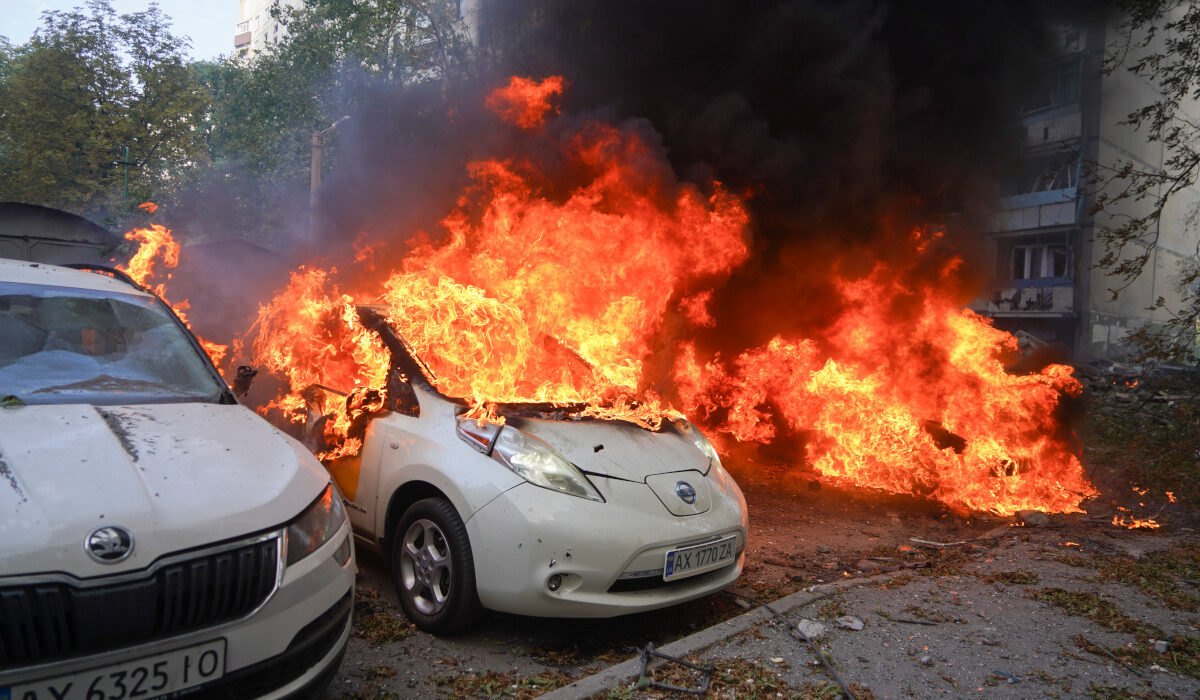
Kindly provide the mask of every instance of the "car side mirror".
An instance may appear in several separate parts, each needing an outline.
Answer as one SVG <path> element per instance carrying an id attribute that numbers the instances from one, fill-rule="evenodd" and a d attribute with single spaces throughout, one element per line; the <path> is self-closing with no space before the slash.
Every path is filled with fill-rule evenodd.
<path id="1" fill-rule="evenodd" d="M 244 396 L 249 390 L 254 378 L 258 372 L 250 366 L 241 365 L 237 369 L 237 374 L 231 388 L 235 396 Z"/>

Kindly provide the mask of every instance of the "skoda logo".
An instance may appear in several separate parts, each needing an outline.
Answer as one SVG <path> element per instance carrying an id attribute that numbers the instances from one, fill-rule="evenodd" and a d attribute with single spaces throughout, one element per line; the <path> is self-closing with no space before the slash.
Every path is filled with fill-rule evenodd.
<path id="1" fill-rule="evenodd" d="M 696 499 L 696 491 L 690 484 L 684 481 L 678 481 L 675 488 L 676 493 L 683 502 L 687 504 L 694 504 Z"/>
<path id="2" fill-rule="evenodd" d="M 106 526 L 94 529 L 85 540 L 85 548 L 90 557 L 95 561 L 106 564 L 111 564 L 119 562 L 125 559 L 132 553 L 134 544 L 132 534 L 124 528 L 113 526 Z"/>

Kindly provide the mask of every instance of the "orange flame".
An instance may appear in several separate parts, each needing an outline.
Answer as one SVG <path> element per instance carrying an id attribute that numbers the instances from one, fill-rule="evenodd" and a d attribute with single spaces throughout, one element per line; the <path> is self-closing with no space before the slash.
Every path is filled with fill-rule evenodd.
<path id="1" fill-rule="evenodd" d="M 564 197 L 552 198 L 541 185 L 541 175 L 527 164 L 501 160 L 478 161 L 468 166 L 474 184 L 444 221 L 445 243 L 417 245 L 394 272 L 367 281 L 359 270 L 343 279 L 333 270 L 303 268 L 274 300 L 260 309 L 252 346 L 257 361 L 288 378 L 292 396 L 315 384 L 346 392 L 382 384 L 388 358 L 372 334 L 363 331 L 353 311 L 356 303 L 382 303 L 392 323 L 430 369 L 440 392 L 469 400 L 472 417 L 496 419 L 495 403 L 525 402 L 582 405 L 582 415 L 628 420 L 656 428 L 664 415 L 679 415 L 645 381 L 645 365 L 676 290 L 726 273 L 749 256 L 744 232 L 749 220 L 741 201 L 713 182 L 707 196 L 691 185 L 674 185 L 663 202 L 663 187 L 642 189 L 641 163 L 662 157 L 634 133 L 590 122 L 565 143 L 566 156 L 582 182 Z M 346 411 L 334 405 L 326 433 L 337 440 L 350 421 Z M 292 400 L 291 418 L 304 419 L 303 410 Z"/>
<path id="2" fill-rule="evenodd" d="M 555 75 L 539 81 L 513 75 L 506 87 L 498 88 L 489 95 L 486 101 L 486 106 L 500 116 L 503 120 L 514 124 L 523 129 L 530 130 L 539 128 L 545 123 L 548 113 L 552 111 L 557 112 L 551 103 L 551 98 L 562 94 L 565 84 L 563 78 Z"/>
<path id="3" fill-rule="evenodd" d="M 160 297 L 164 295 L 165 288 L 163 283 L 150 287 L 150 278 L 154 276 L 155 265 L 160 262 L 169 269 L 178 266 L 180 248 L 168 229 L 158 224 L 150 224 L 146 227 L 133 229 L 125 234 L 125 239 L 138 242 L 138 249 L 125 267 L 118 264 L 117 268 L 125 272 L 138 284 L 150 288 Z"/>
<path id="4" fill-rule="evenodd" d="M 818 338 L 778 336 L 731 359 L 703 356 L 696 342 L 679 337 L 716 322 L 709 311 L 714 289 L 750 256 L 745 202 L 713 181 L 704 193 L 696 186 L 662 182 L 663 156 L 634 132 L 590 121 L 559 140 L 560 156 L 572 173 L 570 189 L 526 160 L 486 159 L 468 165 L 472 184 L 441 223 L 445 242 L 416 244 L 392 270 L 303 267 L 260 313 L 251 334 L 255 361 L 288 379 L 289 391 L 271 405 L 298 421 L 325 414 L 326 459 L 359 449 L 349 432 L 354 402 L 332 399 L 330 389 L 355 397 L 385 381 L 388 357 L 376 337 L 361 326 L 354 309 L 359 303 L 376 304 L 429 368 L 438 391 L 467 400 L 474 418 L 498 420 L 497 403 L 538 402 L 575 406 L 584 416 L 628 420 L 652 429 L 678 409 L 740 442 L 767 443 L 780 437 L 803 438 L 806 461 L 828 482 L 934 497 L 955 508 L 1009 514 L 1021 509 L 1074 513 L 1093 492 L 1058 414 L 1059 401 L 1082 391 L 1070 368 L 1054 364 L 1035 374 L 1016 376 L 1004 371 L 1003 356 L 1016 351 L 1016 339 L 959 305 L 944 289 L 961 262 L 947 259 L 926 285 L 913 289 L 905 263 L 836 278 L 843 314 Z M 549 97 L 561 93 L 562 81 L 515 78 L 488 98 L 488 105 L 504 119 L 533 130 L 549 117 Z M 913 269 L 935 258 L 941 234 L 920 229 L 899 235 L 896 246 Z"/>
<path id="5" fill-rule="evenodd" d="M 1152 518 L 1144 519 L 1140 519 L 1127 514 L 1123 515 L 1118 513 L 1113 516 L 1112 525 L 1129 529 L 1157 529 L 1161 527 L 1161 524 L 1157 522 Z"/>
<path id="6" fill-rule="evenodd" d="M 780 427 L 805 436 L 808 462 L 827 480 L 837 483 L 933 497 L 953 507 L 1009 515 L 1022 508 L 1077 513 L 1080 500 L 1094 493 L 1054 416 L 1060 397 L 1078 395 L 1081 390 L 1069 367 L 1053 364 L 1037 374 L 1015 376 L 1004 371 L 1001 354 L 1017 349 L 1015 339 L 931 287 L 913 291 L 900 283 L 900 270 L 881 266 L 862 279 L 840 279 L 837 285 L 845 310 L 821 343 L 810 339 L 776 337 L 764 346 L 744 352 L 734 360 L 732 372 L 719 358 L 700 365 L 692 348 L 681 354 L 675 369 L 685 412 L 724 417 L 717 427 L 740 441 L 771 442 Z M 902 302 L 920 309 L 912 320 L 896 320 L 894 311 Z M 916 237 L 912 260 L 924 253 Z"/>

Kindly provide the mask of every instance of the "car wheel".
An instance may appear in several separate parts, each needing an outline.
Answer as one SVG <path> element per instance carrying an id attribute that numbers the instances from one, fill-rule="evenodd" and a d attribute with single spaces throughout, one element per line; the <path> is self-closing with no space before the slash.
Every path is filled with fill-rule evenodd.
<path id="1" fill-rule="evenodd" d="M 465 526 L 453 506 L 443 498 L 426 498 L 410 506 L 401 519 L 394 534 L 392 564 L 398 598 L 407 617 L 420 628 L 431 633 L 443 634 L 462 629 L 475 621 L 482 611 L 477 594 L 473 559 Z"/>

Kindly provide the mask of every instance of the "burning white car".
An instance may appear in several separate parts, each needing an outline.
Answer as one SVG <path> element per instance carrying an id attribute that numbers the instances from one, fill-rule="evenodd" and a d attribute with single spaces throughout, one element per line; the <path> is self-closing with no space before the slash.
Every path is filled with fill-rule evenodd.
<path id="1" fill-rule="evenodd" d="M 0 698 L 137 698 L 198 692 L 207 697 L 280 697 L 326 685 L 338 668 L 350 631 L 354 566 L 350 529 L 340 498 L 328 475 L 308 451 L 238 403 L 192 335 L 159 298 L 114 276 L 0 259 Z"/>
<path id="2" fill-rule="evenodd" d="M 360 454 L 333 461 L 328 467 L 343 490 L 356 532 L 379 548 L 391 567 L 401 604 L 409 618 L 425 630 L 443 634 L 469 625 L 483 608 L 531 616 L 606 617 L 666 607 L 718 591 L 740 576 L 747 531 L 746 501 L 708 440 L 686 420 L 668 421 L 656 432 L 623 421 L 582 419 L 568 407 L 527 404 L 500 406 L 505 425 L 464 418 L 468 403 L 439 394 L 429 372 L 379 311 L 359 306 L 362 323 L 379 334 L 392 357 L 383 394 L 350 399 L 377 410 L 360 411 L 350 437 L 364 440 Z"/>

